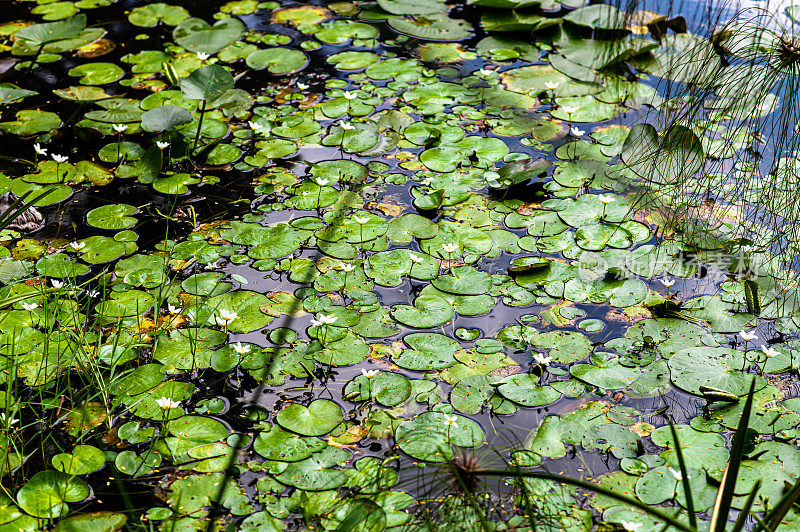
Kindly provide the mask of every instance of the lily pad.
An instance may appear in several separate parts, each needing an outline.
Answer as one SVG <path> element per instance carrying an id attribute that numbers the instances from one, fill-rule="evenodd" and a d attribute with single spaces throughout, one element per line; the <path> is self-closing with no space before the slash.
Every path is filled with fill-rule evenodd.
<path id="1" fill-rule="evenodd" d="M 258 70 L 266 68 L 272 74 L 286 74 L 301 71 L 308 63 L 308 58 L 302 51 L 279 47 L 264 50 L 260 50 L 249 55 L 246 59 L 246 64 L 250 67 Z"/>
<path id="2" fill-rule="evenodd" d="M 277 420 L 281 427 L 304 436 L 321 436 L 328 433 L 339 425 L 343 420 L 343 413 L 341 407 L 335 402 L 324 399 L 317 399 L 306 406 L 294 403 L 289 404 L 277 413 Z"/>
<path id="3" fill-rule="evenodd" d="M 244 26 L 241 21 L 235 18 L 227 18 L 217 21 L 211 26 L 202 19 L 192 17 L 181 21 L 173 30 L 173 37 L 176 43 L 192 52 L 212 54 L 217 52 L 239 39 L 244 32 Z"/>

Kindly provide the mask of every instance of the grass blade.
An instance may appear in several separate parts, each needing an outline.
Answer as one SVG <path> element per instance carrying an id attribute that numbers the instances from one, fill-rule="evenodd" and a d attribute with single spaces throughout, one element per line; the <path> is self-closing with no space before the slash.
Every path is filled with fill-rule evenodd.
<path id="1" fill-rule="evenodd" d="M 341 522 L 334 532 L 351 532 L 355 530 L 381 530 L 386 523 L 386 516 L 384 511 L 374 502 L 360 497 L 351 503 L 351 509 L 347 515 Z"/>
<path id="2" fill-rule="evenodd" d="M 731 532 L 739 532 L 743 530 L 750 512 L 750 510 L 754 502 L 761 485 L 761 479 L 756 481 L 756 482 L 739 514 L 737 519 Z"/>
<path id="3" fill-rule="evenodd" d="M 31 207 L 37 202 L 51 193 L 55 187 L 51 186 L 45 188 L 42 192 L 29 201 L 27 200 L 32 194 L 31 190 L 27 192 L 10 204 L 9 207 L 0 214 L 0 230 L 4 229 L 20 216 L 24 212 Z"/>
<path id="4" fill-rule="evenodd" d="M 675 528 L 684 532 L 698 532 L 696 528 L 685 524 L 658 508 L 644 503 L 638 500 L 618 493 L 598 485 L 585 481 L 544 472 L 534 472 L 514 470 L 492 470 L 488 469 L 469 472 L 470 475 L 504 477 L 521 477 L 545 479 L 574 486 L 607 496 L 630 506 L 635 507 Z"/>
<path id="5" fill-rule="evenodd" d="M 768 525 L 767 531 L 776 529 L 791 508 L 797 500 L 800 495 L 800 480 L 798 480 L 787 493 L 783 496 L 775 507 L 764 515 L 763 521 Z M 753 531 L 757 532 L 764 529 L 760 524 Z"/>
<path id="6" fill-rule="evenodd" d="M 682 482 L 686 503 L 686 507 L 688 514 L 689 522 L 692 527 L 697 528 L 697 523 L 694 504 L 691 487 L 689 481 L 688 472 L 682 452 L 677 432 L 673 423 L 670 421 L 669 425 L 675 448 L 681 475 Z"/>
<path id="7" fill-rule="evenodd" d="M 757 528 L 754 530 L 764 530 L 767 532 L 774 532 L 774 530 L 761 519 L 757 514 L 753 514 L 752 516 L 753 516 L 757 523 Z"/>
<path id="8" fill-rule="evenodd" d="M 744 455 L 744 447 L 752 406 L 755 388 L 755 378 L 753 378 L 741 416 L 738 426 L 733 438 L 733 444 L 729 461 L 724 473 L 713 509 L 709 530 L 713 532 L 724 532 L 726 527 L 732 502 L 739 469 Z"/>

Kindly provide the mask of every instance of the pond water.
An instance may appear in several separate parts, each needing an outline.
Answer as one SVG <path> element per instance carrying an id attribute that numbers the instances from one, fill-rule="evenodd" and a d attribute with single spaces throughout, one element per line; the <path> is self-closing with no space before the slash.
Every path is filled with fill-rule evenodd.
<path id="1" fill-rule="evenodd" d="M 634 10 L 622 5 L 512 0 L 332 2 L 41 1 L 9 4 L 0 29 L 0 192 L 22 198 L 0 215 L 1 457 L 0 530 L 476 530 L 706 530 L 723 476 L 752 382 L 752 412 L 728 518 L 746 509 L 791 531 L 800 520 L 794 508 L 776 517 L 768 512 L 800 477 L 797 288 L 795 258 L 794 66 L 800 53 L 761 35 L 762 23 L 711 35 L 716 22 L 741 15 L 730 5 L 648 2 Z M 532 475 L 547 471 L 612 490 L 610 495 Z M 30 207 L 43 214 L 44 228 L 22 229 L 14 217 Z M 764 6 L 786 29 L 791 5 Z M 668 423 L 673 422 L 680 442 L 680 460 Z"/>

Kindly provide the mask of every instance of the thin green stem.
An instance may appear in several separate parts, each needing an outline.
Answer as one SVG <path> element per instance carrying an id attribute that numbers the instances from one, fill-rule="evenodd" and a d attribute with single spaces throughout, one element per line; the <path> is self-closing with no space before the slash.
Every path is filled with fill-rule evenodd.
<path id="1" fill-rule="evenodd" d="M 206 110 L 206 100 L 202 100 L 200 112 L 200 116 L 197 130 L 192 149 L 192 152 L 194 152 L 198 144 L 201 133 L 205 110 Z"/>

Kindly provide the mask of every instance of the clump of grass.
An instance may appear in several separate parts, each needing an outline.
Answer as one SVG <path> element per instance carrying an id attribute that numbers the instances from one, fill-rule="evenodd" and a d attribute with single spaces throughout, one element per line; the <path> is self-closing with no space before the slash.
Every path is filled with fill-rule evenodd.
<path id="1" fill-rule="evenodd" d="M 800 112 L 800 37 L 794 33 L 792 25 L 782 21 L 767 7 L 739 9 L 735 4 L 708 1 L 708 8 L 695 21 L 695 30 L 707 32 L 702 36 L 667 31 L 658 21 L 650 24 L 651 35 L 665 46 L 679 50 L 664 78 L 653 78 L 662 102 L 643 116 L 638 132 L 652 126 L 658 137 L 630 136 L 622 156 L 631 183 L 644 189 L 639 203 L 658 212 L 666 221 L 667 230 L 689 247 L 704 249 L 744 249 L 748 252 L 769 251 L 780 258 L 768 273 L 782 279 L 794 278 L 800 235 L 800 211 L 795 198 L 800 185 L 800 140 L 795 133 Z M 639 2 L 622 2 L 619 6 L 634 21 L 640 8 Z M 632 63 L 646 71 L 652 66 L 652 57 L 641 57 Z M 682 8 L 680 3 L 670 2 L 666 9 L 671 13 Z"/>

